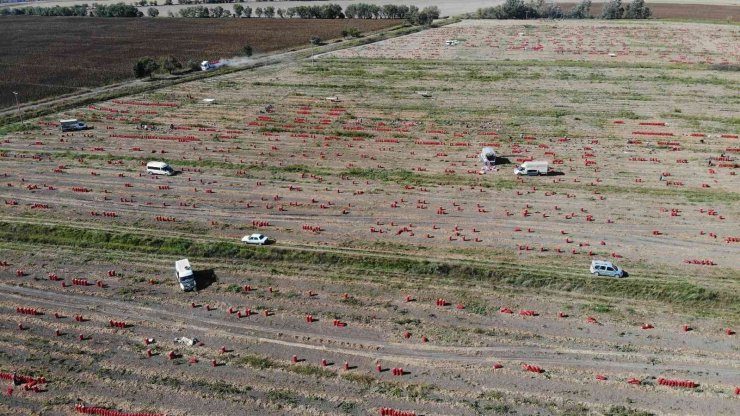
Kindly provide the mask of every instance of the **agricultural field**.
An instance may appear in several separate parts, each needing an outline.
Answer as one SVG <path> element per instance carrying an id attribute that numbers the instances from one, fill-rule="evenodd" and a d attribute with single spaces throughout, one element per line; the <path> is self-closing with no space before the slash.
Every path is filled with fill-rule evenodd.
<path id="1" fill-rule="evenodd" d="M 322 55 L 294 64 L 266 66 L 98 103 L 32 121 L 0 138 L 2 194 L 0 209 L 0 377 L 13 371 L 33 379 L 0 400 L 0 414 L 75 414 L 84 406 L 141 414 L 409 415 L 546 414 L 735 414 L 740 392 L 740 351 L 736 332 L 740 323 L 740 231 L 738 83 L 736 25 L 647 22 L 464 22 Z M 182 293 L 173 276 L 174 261 L 186 256 L 198 273 L 199 291 Z M 515 164 L 548 159 L 555 172 L 542 177 L 514 177 Z M 624 279 L 591 276 L 591 259 L 611 260 L 628 271 Z M 167 160 L 179 173 L 166 177 L 146 175 L 144 165 L 151 160 Z M 60 133 L 57 121 L 74 116 L 94 126 L 83 132 Z M 240 238 L 255 231 L 273 237 L 274 244 L 256 248 L 239 243 Z M 482 173 L 479 152 L 491 146 L 499 156 L 495 170 Z M 198 338 L 194 346 L 176 342 L 175 337 Z"/>
<path id="2" fill-rule="evenodd" d="M 340 20 L 324 21 L 293 19 L 289 21 L 273 19 L 128 19 L 8 16 L 0 18 L 0 37 L 5 41 L 0 56 L 0 109 L 15 105 L 15 98 L 9 91 L 18 91 L 21 103 L 83 91 L 90 88 L 133 79 L 133 65 L 140 59 L 147 56 L 158 58 L 174 55 L 184 66 L 190 60 L 198 63 L 205 59 L 230 58 L 240 54 L 246 45 L 250 45 L 255 55 L 307 46 L 312 35 L 327 40 L 341 38 L 341 30 L 356 27 L 363 33 L 372 32 L 398 25 L 398 20 Z"/>

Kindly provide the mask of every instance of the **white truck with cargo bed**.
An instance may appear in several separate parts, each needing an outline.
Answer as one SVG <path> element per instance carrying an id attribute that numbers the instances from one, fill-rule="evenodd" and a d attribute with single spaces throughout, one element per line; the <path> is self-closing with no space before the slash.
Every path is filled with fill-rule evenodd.
<path id="1" fill-rule="evenodd" d="M 525 175 L 529 176 L 548 175 L 549 171 L 549 163 L 546 161 L 527 161 L 516 167 L 514 171 L 515 175 Z"/>
<path id="2" fill-rule="evenodd" d="M 183 291 L 193 291 L 196 287 L 196 283 L 192 269 L 188 259 L 182 259 L 175 262 L 176 277 L 180 286 Z"/>

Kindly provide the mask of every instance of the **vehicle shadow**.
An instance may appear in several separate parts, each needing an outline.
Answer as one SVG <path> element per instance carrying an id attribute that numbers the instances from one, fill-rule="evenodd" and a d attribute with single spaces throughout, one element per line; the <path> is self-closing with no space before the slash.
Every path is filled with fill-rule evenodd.
<path id="1" fill-rule="evenodd" d="M 204 270 L 193 271 L 194 278 L 196 282 L 196 290 L 200 291 L 207 288 L 214 283 L 218 281 L 218 277 L 213 269 L 208 269 Z"/>
<path id="2" fill-rule="evenodd" d="M 508 165 L 512 163 L 508 157 L 504 156 L 497 156 L 495 160 L 495 166 L 504 165 Z"/>

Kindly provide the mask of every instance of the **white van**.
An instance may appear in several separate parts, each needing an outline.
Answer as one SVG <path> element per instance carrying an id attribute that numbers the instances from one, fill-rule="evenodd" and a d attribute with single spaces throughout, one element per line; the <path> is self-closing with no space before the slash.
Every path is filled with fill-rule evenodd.
<path id="1" fill-rule="evenodd" d="M 516 167 L 514 171 L 515 175 L 526 175 L 530 176 L 547 175 L 549 171 L 549 165 L 547 161 L 527 161 Z"/>
<path id="2" fill-rule="evenodd" d="M 147 173 L 151 175 L 165 175 L 170 176 L 174 174 L 174 170 L 167 163 L 159 161 L 149 161 L 146 166 Z"/>
<path id="3" fill-rule="evenodd" d="M 596 276 L 604 276 L 615 277 L 620 278 L 624 276 L 624 271 L 619 267 L 613 264 L 612 262 L 603 260 L 592 260 L 590 268 L 590 272 Z"/>
<path id="4" fill-rule="evenodd" d="M 177 280 L 180 286 L 183 291 L 190 291 L 195 289 L 196 283 L 192 269 L 188 259 L 182 259 L 175 262 L 176 276 Z"/>
<path id="5" fill-rule="evenodd" d="M 87 129 L 87 124 L 77 119 L 67 119 L 65 120 L 60 120 L 60 127 L 62 132 L 85 130 Z"/>

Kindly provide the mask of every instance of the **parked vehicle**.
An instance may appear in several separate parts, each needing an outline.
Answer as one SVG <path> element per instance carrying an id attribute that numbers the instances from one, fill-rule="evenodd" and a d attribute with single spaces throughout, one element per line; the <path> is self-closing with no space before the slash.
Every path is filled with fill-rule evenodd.
<path id="1" fill-rule="evenodd" d="M 188 259 L 183 259 L 176 261 L 175 266 L 176 271 L 175 275 L 178 282 L 180 286 L 183 291 L 191 291 L 196 288 L 196 284 L 195 277 Z"/>
<path id="2" fill-rule="evenodd" d="M 60 127 L 62 132 L 85 130 L 89 127 L 85 123 L 76 119 L 68 119 L 64 120 L 60 120 Z"/>
<path id="3" fill-rule="evenodd" d="M 262 234 L 256 233 L 248 236 L 244 236 L 241 240 L 243 242 L 247 244 L 251 244 L 262 245 L 267 244 L 269 240 L 269 238 Z"/>
<path id="4" fill-rule="evenodd" d="M 525 175 L 530 176 L 547 175 L 549 171 L 549 163 L 546 161 L 527 161 L 516 167 L 514 171 L 515 175 Z"/>
<path id="5" fill-rule="evenodd" d="M 148 174 L 153 175 L 163 175 L 170 176 L 174 174 L 174 170 L 171 166 L 164 162 L 158 161 L 151 161 L 147 163 L 146 169 Z"/>
<path id="6" fill-rule="evenodd" d="M 624 271 L 619 267 L 613 264 L 612 262 L 603 260 L 592 260 L 590 268 L 591 273 L 597 276 L 604 276 L 615 277 L 620 278 L 624 276 Z"/>
<path id="7" fill-rule="evenodd" d="M 175 337 L 173 341 L 177 344 L 182 344 L 188 346 L 193 346 L 198 345 L 199 341 L 196 337 L 191 338 L 183 337 Z"/>

